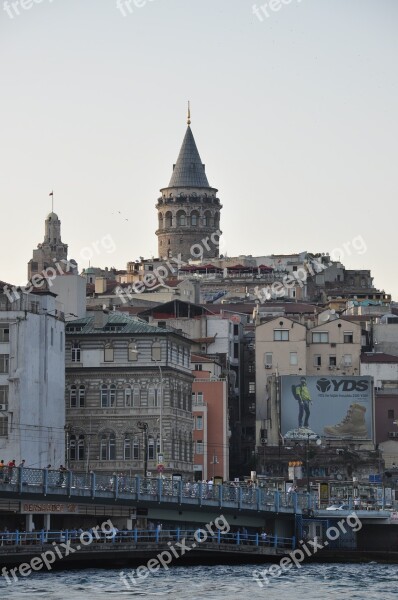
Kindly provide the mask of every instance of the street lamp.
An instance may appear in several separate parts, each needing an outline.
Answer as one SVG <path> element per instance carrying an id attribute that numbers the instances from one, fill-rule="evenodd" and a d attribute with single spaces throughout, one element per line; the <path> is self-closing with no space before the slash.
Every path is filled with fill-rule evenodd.
<path id="1" fill-rule="evenodd" d="M 309 463 L 309 457 L 310 439 L 312 434 L 308 433 L 307 435 L 306 448 L 306 455 L 305 462 L 306 466 L 307 486 L 307 492 L 310 493 L 310 484 Z M 316 439 L 316 445 L 319 446 L 322 444 L 322 440 L 318 437 Z"/>
<path id="2" fill-rule="evenodd" d="M 162 435 L 163 427 L 162 429 L 163 407 L 163 379 L 161 366 L 157 360 L 154 360 L 159 370 L 160 376 L 160 386 L 159 390 L 160 392 L 159 405 L 160 409 L 159 426 L 159 443 L 158 460 L 158 464 L 162 464 L 163 460 L 163 440 Z"/>
<path id="3" fill-rule="evenodd" d="M 213 453 L 213 460 L 211 464 L 213 465 L 213 480 L 214 482 L 215 472 L 215 465 L 218 464 L 219 464 L 218 458 L 215 454 L 215 450 Z"/>
<path id="4" fill-rule="evenodd" d="M 137 427 L 143 431 L 144 443 L 144 478 L 146 478 L 147 474 L 148 451 L 148 438 L 147 434 L 148 428 L 149 427 L 148 423 L 141 421 L 137 422 Z"/>

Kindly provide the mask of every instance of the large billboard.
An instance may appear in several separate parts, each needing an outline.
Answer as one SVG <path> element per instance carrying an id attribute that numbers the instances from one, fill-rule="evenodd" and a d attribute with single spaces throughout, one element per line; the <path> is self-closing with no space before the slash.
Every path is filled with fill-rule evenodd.
<path id="1" fill-rule="evenodd" d="M 356 376 L 329 376 L 281 376 L 281 400 L 280 404 L 281 418 L 281 432 L 284 437 L 295 439 L 314 439 L 318 436 L 337 439 L 373 439 L 373 378 Z"/>

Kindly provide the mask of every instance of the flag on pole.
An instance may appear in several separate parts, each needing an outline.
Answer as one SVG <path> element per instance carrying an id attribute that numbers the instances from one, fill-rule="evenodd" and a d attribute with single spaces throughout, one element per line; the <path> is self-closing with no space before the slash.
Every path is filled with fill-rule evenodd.
<path id="1" fill-rule="evenodd" d="M 53 190 L 49 195 L 49 196 L 53 196 Z"/>

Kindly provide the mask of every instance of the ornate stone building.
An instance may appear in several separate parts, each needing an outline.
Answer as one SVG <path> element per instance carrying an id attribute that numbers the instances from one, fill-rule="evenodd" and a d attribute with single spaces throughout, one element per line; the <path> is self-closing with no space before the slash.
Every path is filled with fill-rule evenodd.
<path id="1" fill-rule="evenodd" d="M 185 261 L 191 259 L 214 258 L 219 256 L 220 214 L 222 206 L 217 196 L 218 189 L 210 187 L 205 171 L 205 166 L 202 162 L 190 126 L 190 116 L 188 112 L 188 126 L 168 187 L 160 189 L 161 195 L 156 205 L 158 212 L 158 228 L 156 232 L 158 239 L 158 254 L 160 258 L 180 257 Z"/>
<path id="2" fill-rule="evenodd" d="M 162 461 L 166 475 L 176 472 L 192 476 L 193 468 L 192 427 L 192 374 L 190 368 L 190 340 L 168 329 L 152 326 L 141 320 L 118 313 L 94 309 L 84 318 L 68 323 L 66 330 L 66 409 L 67 431 L 67 463 L 75 470 L 118 472 L 143 475 L 145 469 L 156 477 L 158 461 Z"/>

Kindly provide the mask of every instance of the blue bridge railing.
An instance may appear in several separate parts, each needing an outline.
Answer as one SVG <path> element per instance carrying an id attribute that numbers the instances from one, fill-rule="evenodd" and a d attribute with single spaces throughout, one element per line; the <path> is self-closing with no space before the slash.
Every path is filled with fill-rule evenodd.
<path id="1" fill-rule="evenodd" d="M 143 478 L 137 475 L 133 476 L 92 472 L 88 473 L 16 467 L 5 473 L 0 481 L 0 497 L 9 492 L 16 492 L 21 495 L 38 496 L 57 495 L 76 499 L 86 497 L 101 499 L 145 501 L 149 502 L 205 505 L 222 507 L 229 506 L 260 511 L 300 513 L 304 510 L 316 510 L 318 502 L 317 495 L 304 493 L 285 493 L 273 491 L 243 483 L 232 483 L 214 484 L 210 483 L 175 481 L 161 477 L 153 478 Z"/>
<path id="2" fill-rule="evenodd" d="M 191 541 L 197 546 L 201 543 L 210 542 L 220 544 L 228 544 L 266 548 L 290 549 L 294 548 L 295 538 L 281 537 L 274 535 L 267 535 L 265 539 L 258 533 L 243 533 L 239 531 L 234 532 L 217 530 L 211 534 L 203 530 L 183 529 L 179 528 L 169 529 L 141 530 L 143 529 L 103 531 L 98 528 L 85 531 L 81 529 L 53 531 L 42 530 L 33 532 L 15 531 L 0 532 L 0 553 L 6 553 L 14 547 L 31 547 L 60 544 L 69 542 L 70 545 L 82 543 L 86 546 L 93 544 L 139 544 L 143 545 L 154 544 L 164 545 L 170 542 Z"/>

